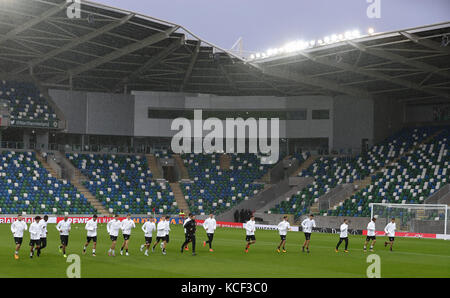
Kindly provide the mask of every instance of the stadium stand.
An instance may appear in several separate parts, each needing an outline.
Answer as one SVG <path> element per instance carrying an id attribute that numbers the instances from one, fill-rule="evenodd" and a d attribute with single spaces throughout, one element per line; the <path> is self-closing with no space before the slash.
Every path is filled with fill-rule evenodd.
<path id="1" fill-rule="evenodd" d="M 388 203 L 421 204 L 428 197 L 449 181 L 450 177 L 448 170 L 449 167 L 450 157 L 448 153 L 450 136 L 450 127 L 445 127 L 434 138 L 420 145 L 409 153 L 402 157 L 396 162 L 371 177 L 372 183 L 354 195 L 348 200 L 334 210 L 328 210 L 328 215 L 351 216 L 370 216 L 370 210 L 369 203 Z"/>
<path id="2" fill-rule="evenodd" d="M 184 154 L 182 157 L 187 168 L 190 176 L 194 183 L 182 183 L 181 187 L 191 211 L 200 214 L 207 214 L 211 212 L 218 214 L 222 213 L 241 201 L 248 198 L 264 188 L 263 184 L 253 183 L 262 177 L 268 170 L 271 166 L 262 164 L 257 155 L 245 153 L 247 154 L 232 154 L 229 169 L 221 169 L 220 164 L 220 154 Z"/>
<path id="3" fill-rule="evenodd" d="M 57 116 L 47 100 L 34 84 L 26 82 L 19 82 L 2 80 L 0 83 L 0 98 L 9 101 L 10 105 L 10 117 L 11 121 L 18 120 L 24 120 L 34 122 L 53 122 L 58 120 Z"/>
<path id="4" fill-rule="evenodd" d="M 169 184 L 165 182 L 158 182 L 154 180 L 152 174 L 147 165 L 147 161 L 145 157 L 130 155 L 86 154 L 80 154 L 74 153 L 65 155 L 88 179 L 84 184 L 89 190 L 106 208 L 111 213 L 149 214 L 154 212 L 158 214 L 174 214 L 179 212 L 175 201 L 174 196 Z"/>
<path id="5" fill-rule="evenodd" d="M 271 213 L 290 214 L 294 214 L 297 218 L 304 214 L 310 213 L 310 206 L 322 196 L 338 185 L 359 181 L 372 174 L 406 153 L 413 147 L 419 144 L 431 135 L 436 132 L 438 128 L 434 127 L 421 127 L 419 128 L 406 128 L 388 138 L 380 144 L 374 146 L 365 154 L 354 157 L 320 157 L 309 167 L 301 172 L 298 176 L 307 177 L 314 177 L 314 182 L 306 187 L 290 198 L 271 209 Z M 330 212 L 326 213 L 330 215 L 338 215 L 339 212 Z M 356 214 L 351 212 L 346 215 Z M 327 211 L 321 211 L 322 215 Z"/>
<path id="6" fill-rule="evenodd" d="M 0 205 L 2 214 L 15 214 L 24 212 L 27 214 L 92 214 L 97 211 L 89 204 L 84 196 L 78 192 L 72 184 L 66 180 L 59 180 L 52 176 L 40 163 L 37 159 L 35 152 L 25 152 L 3 151 L 0 156 L 1 161 L 0 170 Z"/>

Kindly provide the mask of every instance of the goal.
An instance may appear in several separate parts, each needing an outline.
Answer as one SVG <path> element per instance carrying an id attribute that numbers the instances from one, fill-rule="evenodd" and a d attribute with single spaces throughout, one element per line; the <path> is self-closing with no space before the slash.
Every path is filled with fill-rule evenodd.
<path id="1" fill-rule="evenodd" d="M 421 237 L 425 234 L 435 235 L 435 237 L 429 236 L 432 238 L 450 239 L 450 235 L 447 235 L 448 217 L 448 205 L 436 204 L 401 204 L 379 203 L 371 203 L 370 205 L 371 211 L 371 218 L 374 217 L 384 219 L 386 223 L 392 218 L 396 219 L 397 232 L 406 233 L 404 236 Z"/>

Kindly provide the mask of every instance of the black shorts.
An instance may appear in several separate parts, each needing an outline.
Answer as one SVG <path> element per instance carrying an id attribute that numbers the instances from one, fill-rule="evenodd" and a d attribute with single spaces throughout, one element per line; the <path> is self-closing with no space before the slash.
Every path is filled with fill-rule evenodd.
<path id="1" fill-rule="evenodd" d="M 157 242 L 161 241 L 165 241 L 167 236 L 161 236 L 163 237 L 157 236 Z"/>
<path id="2" fill-rule="evenodd" d="M 376 236 L 367 236 L 366 239 L 366 241 L 376 240 Z"/>
<path id="3" fill-rule="evenodd" d="M 42 239 L 38 239 L 36 240 L 30 239 L 30 241 L 29 246 L 33 247 L 34 246 L 40 246 L 41 240 Z"/>
<path id="4" fill-rule="evenodd" d="M 304 233 L 305 237 L 305 240 L 310 240 L 311 236 L 311 233 L 304 232 L 306 233 Z"/>
<path id="5" fill-rule="evenodd" d="M 42 246 L 46 246 L 47 244 L 47 238 L 40 238 L 40 244 L 41 248 Z"/>
<path id="6" fill-rule="evenodd" d="M 94 236 L 90 237 L 92 236 L 87 236 L 86 240 L 87 238 L 87 243 L 89 243 L 91 241 L 95 242 L 96 244 L 97 240 L 97 236 Z"/>
<path id="7" fill-rule="evenodd" d="M 124 241 L 125 240 L 129 240 L 130 239 L 130 235 L 128 234 L 123 234 Z"/>
<path id="8" fill-rule="evenodd" d="M 392 242 L 395 240 L 395 237 L 389 237 L 389 241 Z"/>
<path id="9" fill-rule="evenodd" d="M 246 241 L 256 241 L 255 235 L 247 235 L 246 237 Z"/>
<path id="10" fill-rule="evenodd" d="M 280 235 L 280 237 L 282 241 L 286 240 L 286 235 Z"/>
<path id="11" fill-rule="evenodd" d="M 21 237 L 14 237 L 15 244 L 17 245 L 21 245 L 23 240 L 23 238 Z"/>
<path id="12" fill-rule="evenodd" d="M 166 235 L 165 238 L 166 243 L 169 243 L 169 235 Z"/>
<path id="13" fill-rule="evenodd" d="M 110 235 L 110 240 L 113 241 L 117 241 L 117 237 L 119 236 L 114 236 Z"/>
<path id="14" fill-rule="evenodd" d="M 152 237 L 145 237 L 145 243 L 147 244 L 151 244 L 152 242 Z"/>
<path id="15" fill-rule="evenodd" d="M 61 244 L 65 246 L 69 245 L 68 244 L 69 236 L 67 235 L 60 235 Z"/>

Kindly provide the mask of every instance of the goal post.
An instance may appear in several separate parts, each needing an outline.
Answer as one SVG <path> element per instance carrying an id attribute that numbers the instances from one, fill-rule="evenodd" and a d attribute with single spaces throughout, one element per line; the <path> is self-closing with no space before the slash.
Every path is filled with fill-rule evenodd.
<path id="1" fill-rule="evenodd" d="M 388 222 L 392 218 L 396 218 L 397 232 L 402 232 L 420 234 L 433 234 L 440 235 L 435 238 L 449 239 L 448 230 L 449 217 L 448 216 L 448 205 L 442 204 L 405 204 L 383 203 L 371 203 L 369 205 L 371 209 L 371 217 L 382 218 Z"/>

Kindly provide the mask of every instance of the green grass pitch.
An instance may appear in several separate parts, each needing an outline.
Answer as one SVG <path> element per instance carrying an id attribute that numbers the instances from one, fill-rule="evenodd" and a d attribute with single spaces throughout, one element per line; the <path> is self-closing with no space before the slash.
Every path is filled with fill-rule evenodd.
<path id="1" fill-rule="evenodd" d="M 366 271 L 369 264 L 366 259 L 370 252 L 364 253 L 362 249 L 364 236 L 350 236 L 349 253 L 340 252 L 336 253 L 334 249 L 339 235 L 313 233 L 310 246 L 311 254 L 302 253 L 300 248 L 305 238 L 301 232 L 289 232 L 287 238 L 287 253 L 276 253 L 276 247 L 280 241 L 277 231 L 256 230 L 256 244 L 251 246 L 248 254 L 244 253 L 245 233 L 244 229 L 217 228 L 213 244 L 215 251 L 211 253 L 202 245 L 207 236 L 201 226 L 197 230 L 197 256 L 192 256 L 190 251 L 180 254 L 180 247 L 185 238 L 181 226 L 171 225 L 170 242 L 167 247 L 167 255 L 162 255 L 159 247 L 147 257 L 138 249 L 145 239 L 139 223 L 133 231 L 130 242 L 130 256 L 120 256 L 119 249 L 123 239 L 120 234 L 115 257 L 107 257 L 107 251 L 111 243 L 106 231 L 106 224 L 99 224 L 97 257 L 91 256 L 92 244 L 88 247 L 87 255 L 82 255 L 82 248 L 86 238 L 86 232 L 83 224 L 73 224 L 67 254 L 78 254 L 81 258 L 81 277 L 157 277 L 204 278 L 215 277 L 242 278 L 246 277 L 263 278 L 277 277 L 281 278 L 304 277 L 366 277 Z M 378 237 L 374 253 L 381 257 L 381 277 L 450 277 L 450 241 L 427 239 L 397 238 L 392 252 L 383 246 L 385 237 Z M 26 230 L 19 261 L 14 259 L 14 243 L 9 224 L 0 224 L 0 269 L 0 277 L 66 277 L 66 271 L 69 264 L 58 251 L 59 237 L 54 224 L 48 224 L 48 245 L 40 258 L 29 259 L 29 234 Z"/>

